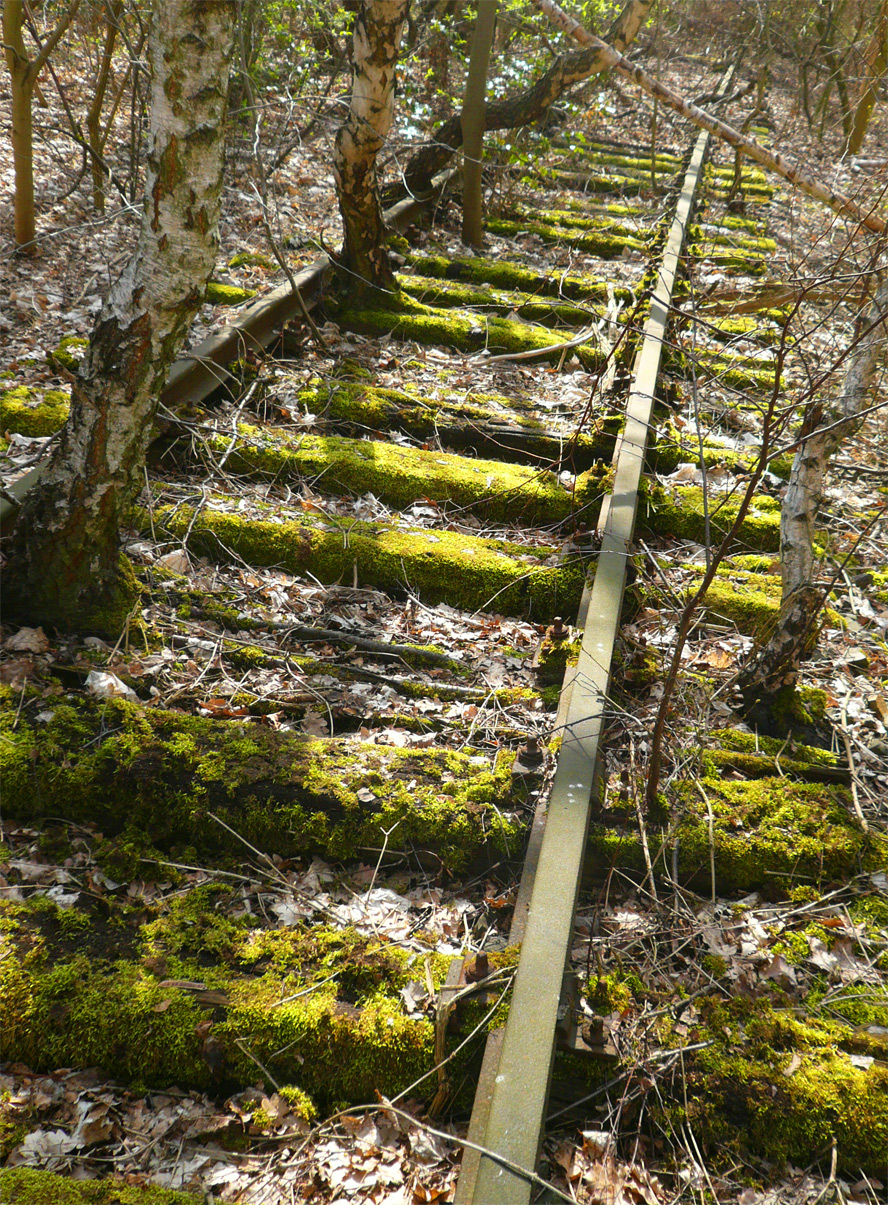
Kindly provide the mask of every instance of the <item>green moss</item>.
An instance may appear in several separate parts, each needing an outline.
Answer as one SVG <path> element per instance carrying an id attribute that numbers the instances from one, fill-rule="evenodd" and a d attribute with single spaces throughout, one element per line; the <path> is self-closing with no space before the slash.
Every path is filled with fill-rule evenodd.
<path id="1" fill-rule="evenodd" d="M 411 393 L 353 383 L 333 388 L 314 384 L 299 394 L 300 406 L 357 431 L 400 429 L 418 438 L 445 438 L 449 446 L 486 447 L 500 459 L 518 456 L 525 464 L 528 456 L 537 456 L 541 462 L 557 466 L 566 460 L 574 471 L 584 471 L 600 460 L 611 462 L 616 433 L 622 426 L 622 416 L 605 411 L 593 415 L 582 433 L 548 431 L 553 419 L 517 394 L 509 398 L 494 394 L 440 392 L 444 396 L 423 398 Z"/>
<path id="2" fill-rule="evenodd" d="M 716 774 L 728 767 L 740 770 L 749 777 L 773 776 L 776 769 L 785 774 L 816 780 L 820 777 L 830 778 L 829 773 L 821 776 L 820 771 L 832 771 L 841 765 L 837 755 L 826 749 L 762 735 L 733 728 L 712 730 L 708 738 L 717 744 L 702 751 L 702 763 L 707 773 Z M 801 886 L 797 903 L 811 897 L 806 894 L 814 889 Z"/>
<path id="3" fill-rule="evenodd" d="M 880 860 L 875 843 L 853 822 L 848 791 L 831 785 L 794 782 L 786 778 L 768 777 L 750 781 L 726 781 L 718 775 L 707 775 L 700 780 L 712 810 L 713 828 L 711 840 L 706 804 L 696 784 L 676 784 L 678 863 L 681 880 L 709 887 L 710 850 L 714 852 L 717 888 L 724 893 L 761 887 L 773 892 L 787 891 L 800 879 L 820 884 L 840 879 Z M 594 826 L 589 840 L 599 866 L 605 870 L 616 861 L 625 869 L 643 870 L 644 860 L 639 839 L 603 826 Z M 655 859 L 664 843 L 665 832 L 649 823 L 647 836 Z M 671 845 L 664 851 L 671 858 Z"/>
<path id="4" fill-rule="evenodd" d="M 399 992 L 417 974 L 414 953 L 355 932 L 298 922 L 279 929 L 255 929 L 256 917 L 232 919 L 235 891 L 203 888 L 154 906 L 155 917 L 141 924 L 138 914 L 114 915 L 93 934 L 87 954 L 61 940 L 53 914 L 24 904 L 0 903 L 0 922 L 8 955 L 0 966 L 0 1014 L 4 1035 L 4 1055 L 39 1070 L 61 1066 L 100 1066 L 105 1074 L 151 1087 L 171 1084 L 220 1092 L 251 1085 L 257 1078 L 256 1058 L 277 1082 L 289 1084 L 284 1095 L 307 1120 L 316 1114 L 315 1100 L 328 1109 L 335 1101 L 357 1102 L 397 1093 L 435 1065 L 435 1028 L 427 1017 L 407 1017 Z M 443 982 L 450 959 L 434 955 L 426 961 L 435 987 Z M 433 1076 L 418 1094 L 427 1098 L 437 1090 Z"/>
<path id="5" fill-rule="evenodd" d="M 63 338 L 55 349 L 47 353 L 47 361 L 51 369 L 60 366 L 72 373 L 76 372 L 84 356 L 89 343 L 86 338 L 70 335 Z"/>
<path id="6" fill-rule="evenodd" d="M 706 537 L 702 489 L 697 487 L 672 486 L 668 491 L 659 485 L 646 484 L 643 489 L 640 525 L 655 534 L 672 536 L 702 543 Z M 756 494 L 738 533 L 738 543 L 761 550 L 774 551 L 779 550 L 780 504 L 778 500 L 767 495 Z M 710 529 L 713 543 L 720 543 L 735 521 L 742 497 L 739 492 L 728 496 L 712 494 L 710 498 Z"/>
<path id="7" fill-rule="evenodd" d="M 240 305 L 256 295 L 256 290 L 244 289 L 212 280 L 207 285 L 204 297 L 205 302 L 212 305 L 223 306 Z"/>
<path id="8" fill-rule="evenodd" d="M 579 327 L 589 324 L 590 319 L 601 318 L 604 312 L 602 306 L 593 311 L 589 306 L 570 305 L 552 300 L 533 300 L 523 294 L 490 289 L 458 282 L 442 281 L 430 277 L 402 276 L 399 282 L 403 291 L 424 303 L 441 307 L 470 307 L 502 315 L 516 315 L 525 321 L 538 323 L 551 328 L 568 325 Z"/>
<path id="9" fill-rule="evenodd" d="M 541 357 L 557 363 L 563 354 L 559 345 L 568 341 L 568 336 L 499 316 L 470 315 L 456 314 L 447 310 L 423 305 L 401 293 L 397 298 L 371 308 L 351 300 L 327 301 L 327 309 L 340 325 L 362 332 L 390 334 L 397 338 L 425 344 L 443 344 L 463 351 L 476 352 L 486 350 L 494 354 L 555 348 Z M 600 367 L 605 358 L 602 348 L 593 343 L 586 343 L 573 348 L 573 352 L 588 370 Z"/>
<path id="10" fill-rule="evenodd" d="M 713 1043 L 685 1060 L 689 1122 L 705 1137 L 705 1148 L 721 1159 L 736 1157 L 739 1151 L 752 1152 L 781 1166 L 788 1162 L 806 1165 L 818 1160 L 828 1160 L 831 1148 L 837 1150 L 839 1171 L 855 1176 L 881 1174 L 888 1140 L 888 1066 L 876 1063 L 866 1070 L 854 1066 L 840 1045 L 848 1035 L 847 1026 L 797 1017 L 793 1010 L 780 1010 L 761 1000 L 710 998 L 700 1002 L 699 1037 Z"/>
<path id="11" fill-rule="evenodd" d="M 538 621 L 549 621 L 557 614 L 573 614 L 578 604 L 586 569 L 580 559 L 558 564 L 547 563 L 557 556 L 557 548 L 517 546 L 506 541 L 465 536 L 450 531 L 406 530 L 388 525 L 295 514 L 286 521 L 278 507 L 268 509 L 268 520 L 248 520 L 236 514 L 205 507 L 191 529 L 189 547 L 199 554 L 225 559 L 234 553 L 256 566 L 275 565 L 297 574 L 309 571 L 325 584 L 356 576 L 360 582 L 398 591 L 407 583 L 427 602 L 442 602 L 471 611 L 490 610 L 503 614 L 528 614 Z M 161 507 L 154 510 L 154 525 L 181 537 L 195 516 L 189 507 Z"/>
<path id="12" fill-rule="evenodd" d="M 502 521 L 520 518 L 529 523 L 550 523 L 565 519 L 573 510 L 574 498 L 552 472 L 404 446 L 385 442 L 304 435 L 290 436 L 276 429 L 240 425 L 238 442 L 231 448 L 230 439 L 220 435 L 213 442 L 219 451 L 229 451 L 229 467 L 235 471 L 260 471 L 284 480 L 305 476 L 315 477 L 323 492 L 372 493 L 393 507 L 404 508 L 421 498 L 458 505 Z"/>
<path id="13" fill-rule="evenodd" d="M 197 1196 L 160 1187 L 138 1187 L 117 1179 L 75 1181 L 68 1177 L 33 1168 L 18 1167 L 0 1169 L 0 1199 L 6 1205 L 202 1205 L 204 1195 Z"/>
<path id="14" fill-rule="evenodd" d="M 260 267 L 269 270 L 277 270 L 278 265 L 272 257 L 258 252 L 242 252 L 237 254 L 229 260 L 228 265 L 229 269 L 236 269 L 243 266 Z"/>
<path id="15" fill-rule="evenodd" d="M 613 228 L 589 229 L 593 224 L 568 213 L 553 216 L 561 220 L 543 222 L 529 216 L 520 220 L 498 219 L 488 219 L 487 226 L 491 233 L 512 237 L 527 232 L 535 234 L 547 243 L 567 244 L 602 259 L 619 258 L 625 249 L 645 254 L 648 249 L 648 241 L 633 228 L 622 229 L 615 222 Z"/>
<path id="16" fill-rule="evenodd" d="M 0 432 L 17 433 L 31 438 L 52 435 L 65 424 L 69 411 L 69 398 L 67 392 L 60 390 L 48 390 L 39 394 L 24 385 L 0 393 Z"/>
<path id="17" fill-rule="evenodd" d="M 27 702 L 14 726 L 16 703 L 5 689 L 0 717 L 0 765 L 4 774 L 4 812 L 9 817 L 55 816 L 97 824 L 109 835 L 137 829 L 144 843 L 168 851 L 192 845 L 205 857 L 242 853 L 241 844 L 209 816 L 212 811 L 250 843 L 286 856 L 320 853 L 332 858 L 349 858 L 362 848 L 378 846 L 381 831 L 397 826 L 389 848 L 434 850 L 450 868 L 464 867 L 487 850 L 515 853 L 520 845 L 521 823 L 509 817 L 511 780 L 509 766 L 445 750 L 396 749 L 343 739 L 309 740 L 295 734 L 154 710 L 120 702 L 71 701 L 54 706 L 49 722 L 35 722 L 41 701 Z M 140 854 L 133 838 L 132 856 Z"/>
<path id="18" fill-rule="evenodd" d="M 542 295 L 588 302 L 607 302 L 609 283 L 605 278 L 555 273 L 547 274 L 507 260 L 482 258 L 450 258 L 432 255 L 414 255 L 409 258 L 418 273 L 444 280 L 462 281 L 479 286 L 485 284 L 516 293 L 534 296 Z M 635 298 L 632 290 L 622 286 L 612 286 L 615 299 L 629 302 Z"/>

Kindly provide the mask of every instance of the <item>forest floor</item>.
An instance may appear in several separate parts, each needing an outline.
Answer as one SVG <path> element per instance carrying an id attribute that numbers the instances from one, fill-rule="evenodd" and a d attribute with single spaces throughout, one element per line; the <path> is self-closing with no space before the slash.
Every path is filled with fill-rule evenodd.
<path id="1" fill-rule="evenodd" d="M 46 723 L 92 669 L 94 697 L 136 697 L 189 716 L 323 739 L 347 726 L 385 771 L 386 758 L 431 755 L 445 739 L 495 771 L 497 751 L 552 728 L 531 661 L 547 626 L 532 619 L 399 598 L 358 580 L 329 585 L 286 569 L 244 563 L 221 566 L 144 531 L 128 537 L 134 562 L 181 575 L 172 586 L 159 583 L 141 619 L 169 642 L 150 646 L 135 629 L 113 648 L 97 640 L 3 628 L 0 681 L 9 689 L 14 732 L 27 694 L 34 725 Z M 385 1205 L 451 1200 L 458 1169 L 452 1140 L 466 1133 L 461 1120 L 436 1122 L 409 1090 L 371 1107 L 334 1109 L 320 1122 L 297 1094 L 275 1087 L 254 1052 L 255 1083 L 225 1097 L 213 1091 L 213 1037 L 202 1037 L 207 1087 L 148 1090 L 67 1060 L 38 1071 L 21 1061 L 0 1065 L 0 1146 L 7 1168 L 49 1170 L 87 1181 L 113 1171 L 133 1187 L 151 1185 L 248 1201 L 373 1201 Z M 410 959 L 398 980 L 398 1007 L 408 1019 L 433 1017 L 442 969 L 457 954 L 489 951 L 508 975 L 510 898 L 493 875 L 407 871 L 384 861 L 386 846 L 346 858 L 294 858 L 245 847 L 240 874 L 150 850 L 135 866 L 95 822 L 69 822 L 64 839 L 18 817 L 1 823 L 0 888 L 9 904 L 43 899 L 62 916 L 83 901 L 149 925 L 156 1017 L 177 1012 L 185 995 L 211 1008 L 238 989 L 181 953 L 188 941 L 164 923 L 198 899 L 213 917 L 212 949 L 256 963 L 242 936 L 321 917 L 365 977 L 376 975 L 372 943 L 392 943 Z M 863 1071 L 886 1060 L 877 1047 L 885 1032 L 888 925 L 881 910 L 864 917 L 859 902 L 888 894 L 886 870 L 868 865 L 839 883 L 834 873 L 778 896 L 766 886 L 716 895 L 714 881 L 662 900 L 652 885 L 621 879 L 582 900 L 574 962 L 587 970 L 602 959 L 663 997 L 673 976 L 688 997 L 675 1026 L 692 1047 L 702 1023 L 693 1001 L 717 980 L 724 995 L 756 1003 L 774 984 L 800 1008 L 816 993 L 838 1012 L 848 994 L 866 998 L 851 1066 Z M 888 607 L 884 560 L 888 415 L 879 408 L 834 468 L 822 517 L 837 570 L 826 625 L 803 682 L 824 692 L 836 767 L 853 794 L 857 820 L 877 835 L 888 828 Z M 580 1200 L 646 1205 L 710 1197 L 739 1205 L 810 1205 L 831 1200 L 870 1205 L 882 1199 L 888 1175 L 852 1175 L 828 1148 L 808 1167 L 786 1160 L 711 1167 L 704 1134 L 684 1130 L 643 1137 L 644 1079 L 658 1063 L 649 1013 L 605 991 L 598 1003 L 613 1043 L 637 1061 L 621 1098 L 601 1106 L 599 1128 L 565 1130 L 544 1152 L 556 1186 Z M 0 247 L 0 390 L 26 390 L 35 403 L 67 383 L 45 359 L 69 336 L 86 338 L 105 289 L 132 247 L 139 213 L 110 199 L 107 218 L 93 216 L 85 186 L 53 203 L 71 183 L 70 153 L 63 140 L 48 133 L 37 153 L 43 199 L 38 248 L 26 259 Z M 344 330 L 329 320 L 324 351 L 306 342 L 288 364 L 263 366 L 267 408 L 307 435 L 318 425 L 305 391 L 338 375 L 432 398 L 438 393 L 532 395 L 554 416 L 589 397 L 589 375 L 576 360 L 559 372 L 536 361 L 491 366 L 449 348 L 421 348 Z M 868 266 L 848 226 L 799 195 L 780 188 L 770 207 L 769 232 L 778 244 L 763 281 L 828 288 Z M 296 269 L 339 240 L 339 225 L 328 167 L 334 109 L 269 178 L 276 197 L 273 221 Z M 731 706 L 730 685 L 753 636 L 741 624 L 711 619 L 688 652 L 671 722 L 676 733 L 723 727 L 747 736 Z M 221 608 L 285 626 L 297 623 L 443 651 L 453 664 L 431 670 L 412 699 L 392 688 L 395 675 L 358 648 L 341 655 L 330 641 L 311 648 L 334 672 L 294 671 L 273 632 L 220 621 Z M 247 141 L 230 152 L 217 280 L 257 292 L 277 284 L 244 152 Z M 644 601 L 621 634 L 632 655 L 665 657 L 675 638 L 675 615 L 706 553 L 697 540 L 642 545 L 638 555 L 663 589 L 656 603 Z M 873 190 L 888 168 L 876 153 L 841 161 L 835 131 L 816 141 L 794 108 L 788 65 L 767 93 L 773 144 L 843 191 Z M 602 136 L 642 148 L 651 144 L 651 108 L 622 85 L 594 89 L 557 137 Z M 608 740 L 608 776 L 615 798 L 634 771 L 663 694 L 656 676 L 634 692 L 631 710 L 613 719 Z M 853 336 L 854 309 L 828 300 L 804 308 L 805 340 L 792 371 L 812 377 L 832 365 Z M 485 256 L 574 273 L 596 270 L 597 260 L 520 233 L 488 236 Z M 375 494 L 328 493 L 314 480 L 301 487 L 299 506 L 330 524 L 387 521 L 393 510 Z M 531 556 L 539 542 L 518 523 L 478 519 L 469 509 L 450 522 L 456 535 L 507 539 Z M 449 206 L 435 230 L 410 233 L 411 253 L 462 255 L 456 206 Z M 689 96 L 703 68 L 652 44 L 640 61 Z M 44 455 L 53 436 L 10 434 L 0 468 L 10 481 Z M 739 447 L 755 442 L 755 424 L 707 385 Z M 145 504 L 149 510 L 188 504 L 188 489 L 171 470 Z M 492 179 L 490 214 L 510 213 L 525 197 L 504 172 Z M 714 263 L 698 272 L 695 283 L 710 301 L 739 286 Z M 268 151 L 293 132 L 283 93 L 269 108 Z M 247 515 L 282 502 L 279 491 L 243 486 L 236 507 Z M 657 145 L 682 151 L 690 131 L 660 111 Z M 611 268 L 611 279 L 631 288 L 645 268 L 644 256 L 631 253 Z M 394 178 L 410 144 L 409 120 L 401 113 L 387 173 Z M 660 475 L 665 490 L 696 484 L 700 471 L 683 462 Z M 206 306 L 191 343 L 230 318 L 229 308 Z M 636 1150 L 613 1153 L 606 1134 L 637 1123 Z M 408 512 L 412 527 L 431 529 L 438 508 L 420 498 Z M 868 146 L 888 146 L 888 119 L 877 111 Z M 796 746 L 755 747 L 779 765 Z M 803 1060 L 793 1053 L 778 1074 L 791 1082 Z M 0 179 L 12 179 L 7 142 L 0 149 Z M 88 84 L 72 70 L 70 100 Z M 54 935 L 75 948 L 78 935 L 61 927 Z M 49 128 L 62 124 L 50 92 Z M 9 232 L 10 205 L 2 203 L 0 229 Z M 230 260 L 246 251 L 256 258 L 233 269 Z M 725 116 L 742 121 L 749 98 Z M 70 1016 L 49 1012 L 52 1024 L 73 1025 Z M 364 803 L 384 794 L 373 778 Z M 261 708 L 242 702 L 244 682 Z M 471 779 L 468 760 L 455 776 Z"/>

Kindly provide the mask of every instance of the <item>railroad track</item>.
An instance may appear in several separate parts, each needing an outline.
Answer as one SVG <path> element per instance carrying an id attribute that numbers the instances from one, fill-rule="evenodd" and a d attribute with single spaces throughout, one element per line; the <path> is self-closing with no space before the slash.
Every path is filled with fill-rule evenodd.
<path id="1" fill-rule="evenodd" d="M 299 278 L 331 345 L 322 351 L 306 345 L 286 289 L 255 303 L 236 326 L 197 349 L 174 370 L 130 549 L 144 582 L 145 600 L 111 666 L 135 701 L 101 700 L 82 691 L 89 671 L 108 667 L 109 649 L 56 646 L 33 682 L 6 694 L 12 777 L 3 802 L 12 846 L 100 859 L 78 906 L 89 958 L 72 954 L 71 917 L 31 898 L 8 906 L 14 943 L 28 950 L 5 1020 L 4 1058 L 44 1068 L 100 1064 L 119 1081 L 216 1091 L 288 1085 L 305 1113 L 411 1092 L 437 1117 L 448 1106 L 467 1113 L 479 1055 L 465 1034 L 491 1025 L 456 1200 L 484 1205 L 530 1201 L 557 1049 L 567 1107 L 613 1073 L 617 1052 L 605 1037 L 577 1038 L 581 998 L 593 990 L 570 966 L 575 907 L 584 875 L 643 874 L 657 828 L 627 837 L 625 816 L 602 803 L 607 770 L 601 739 L 612 713 L 612 662 L 634 532 L 699 541 L 730 526 L 737 503 L 702 506 L 700 487 L 679 478 L 660 483 L 684 462 L 747 468 L 748 452 L 688 435 L 657 403 L 705 382 L 712 421 L 772 391 L 775 314 L 710 315 L 692 326 L 675 301 L 707 267 L 748 277 L 765 267 L 768 187 L 758 172 L 743 173 L 744 217 L 727 211 L 732 169 L 706 167 L 706 134 L 685 155 L 590 143 L 544 176 L 502 183 L 496 258 L 453 254 L 453 237 L 426 228 L 420 205 L 399 208 L 402 297 L 358 304 L 336 294 L 320 264 Z M 778 504 L 763 495 L 739 532 L 749 555 L 776 550 Z M 429 909 L 474 892 L 476 901 L 449 944 L 428 920 Z M 308 888 L 336 862 L 359 909 Z M 395 938 L 384 939 L 380 889 L 407 909 Z M 123 880 L 144 883 L 149 864 L 167 885 L 135 892 L 139 916 L 118 895 Z M 503 983 L 515 974 L 507 1025 L 497 1028 Z M 404 1006 L 401 994 L 424 979 L 426 1005 Z M 723 582 L 718 606 L 735 617 L 743 605 Z M 631 699 L 632 668 L 624 657 L 619 692 Z M 64 1021 L 51 1035 L 39 1020 L 56 1008 Z M 6 408 L 4 430 L 29 419 Z M 426 902 L 410 912 L 410 889 Z"/>

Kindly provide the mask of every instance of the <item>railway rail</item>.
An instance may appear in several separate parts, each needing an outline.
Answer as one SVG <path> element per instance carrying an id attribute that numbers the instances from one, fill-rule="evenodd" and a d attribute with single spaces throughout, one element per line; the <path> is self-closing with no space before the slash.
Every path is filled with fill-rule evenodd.
<path id="1" fill-rule="evenodd" d="M 80 902 L 47 905 L 45 890 L 4 905 L 17 969 L 4 1020 L 4 1058 L 42 1069 L 98 1063 L 123 1082 L 231 1093 L 257 1080 L 328 1109 L 414 1093 L 434 1120 L 448 1105 L 467 1113 L 479 1059 L 476 1035 L 489 1029 L 455 1200 L 480 1205 L 528 1202 L 541 1185 L 536 1172 L 555 1072 L 556 1115 L 584 1116 L 581 1103 L 611 1079 L 620 1054 L 606 1034 L 577 1036 L 595 977 L 571 964 L 579 891 L 618 872 L 646 883 L 670 846 L 675 879 L 717 887 L 756 887 L 761 867 L 743 880 L 722 815 L 657 826 L 608 803 L 604 732 L 613 715 L 613 658 L 636 533 L 700 542 L 730 527 L 737 506 L 730 490 L 715 502 L 680 465 L 748 469 L 743 445 L 687 431 L 662 403 L 709 383 L 705 405 L 712 422 L 773 392 L 777 315 L 682 311 L 680 302 L 701 265 L 747 280 L 765 270 L 770 189 L 760 172 L 744 170 L 739 215 L 733 169 L 706 167 L 707 133 L 682 154 L 591 142 L 545 173 L 501 183 L 495 257 L 468 257 L 425 222 L 429 206 L 447 210 L 446 180 L 431 202 L 398 207 L 401 298 L 357 303 L 336 293 L 321 262 L 297 279 L 332 343 L 325 354 L 303 344 L 286 288 L 249 306 L 236 325 L 191 352 L 173 372 L 129 551 L 140 565 L 146 605 L 122 637 L 127 651 L 59 645 L 4 698 L 11 767 L 3 814 L 20 865 L 35 841 L 72 865 Z M 777 546 L 779 503 L 763 494 L 739 531 L 747 556 L 731 572 L 755 578 Z M 428 919 L 453 885 L 483 884 L 484 902 L 450 941 Z M 852 822 L 833 817 L 835 870 L 857 871 L 871 852 Z M 308 896 L 308 882 L 337 863 L 362 866 L 340 895 Z M 402 911 L 411 889 L 426 902 L 387 939 L 377 906 L 387 890 Z M 82 687 L 109 664 L 126 699 L 90 696 Z M 712 615 L 742 623 L 744 604 L 723 581 Z M 799 753 L 794 768 L 801 783 L 825 770 L 829 758 Z M 142 883 L 138 916 L 117 894 L 125 876 Z M 84 848 L 101 853 L 101 874 L 77 872 Z M 506 1025 L 498 1028 L 503 980 L 515 974 Z M 148 863 L 169 877 L 165 887 L 142 892 Z M 6 406 L 4 430 L 35 417 Z M 95 962 L 71 953 L 75 926 Z M 65 1018 L 50 1036 L 41 1022 L 55 1007 Z M 632 667 L 622 651 L 621 689 L 631 693 Z M 740 765 L 728 742 L 719 765 Z"/>

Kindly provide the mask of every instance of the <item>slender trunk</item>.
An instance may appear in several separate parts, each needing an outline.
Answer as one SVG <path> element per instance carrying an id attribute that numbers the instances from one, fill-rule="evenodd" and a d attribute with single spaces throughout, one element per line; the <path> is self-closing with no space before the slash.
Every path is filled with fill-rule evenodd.
<path id="1" fill-rule="evenodd" d="M 551 21 L 582 44 L 599 51 L 606 67 L 616 68 L 621 75 L 635 83 L 651 96 L 662 101 L 675 111 L 747 155 L 751 159 L 791 182 L 803 192 L 823 202 L 836 212 L 849 217 L 873 232 L 882 234 L 888 231 L 888 223 L 872 211 L 863 209 L 848 197 L 807 176 L 788 160 L 767 150 L 754 140 L 707 113 L 649 75 L 614 49 L 590 33 L 565 13 L 551 0 L 532 0 L 533 4 L 548 16 Z"/>
<path id="2" fill-rule="evenodd" d="M 865 71 L 846 147 L 846 152 L 853 155 L 858 153 L 862 147 L 879 88 L 888 68 L 888 0 L 883 0 L 877 20 L 877 28 L 865 53 Z"/>
<path id="3" fill-rule="evenodd" d="M 519 128 L 540 120 L 551 105 L 571 86 L 607 69 L 609 65 L 598 50 L 567 53 L 558 57 L 546 72 L 528 88 L 516 96 L 486 104 L 484 131 Z M 408 162 L 405 172 L 405 181 L 409 192 L 421 194 L 428 189 L 432 179 L 462 146 L 463 135 L 460 114 L 455 114 L 435 131 L 433 141 L 420 149 Z M 629 0 L 608 34 L 608 41 L 620 51 L 624 50 L 632 43 L 647 19 L 653 0 Z"/>
<path id="4" fill-rule="evenodd" d="M 59 40 L 77 12 L 81 0 L 73 0 L 67 11 L 63 12 L 36 59 L 30 60 L 23 40 L 24 8 L 22 0 L 3 0 L 2 31 L 6 61 L 10 73 L 12 100 L 12 140 L 15 183 L 14 198 L 14 239 L 18 248 L 32 244 L 36 233 L 33 166 L 32 98 L 39 74 Z"/>
<path id="5" fill-rule="evenodd" d="M 818 511 L 822 501 L 824 481 L 830 460 L 841 445 L 858 431 L 864 422 L 868 396 L 873 386 L 877 364 L 888 340 L 888 276 L 880 283 L 865 321 L 865 331 L 850 356 L 840 396 L 826 413 L 818 409 L 808 420 L 809 434 L 802 430 L 803 441 L 795 455 L 788 486 L 781 506 L 781 547 L 782 603 L 777 625 L 766 647 L 750 660 L 740 677 L 740 689 L 748 700 L 774 694 L 786 686 L 795 686 L 800 664 L 811 652 L 816 641 L 818 616 L 824 600 L 824 591 L 814 583 L 814 538 Z"/>
<path id="6" fill-rule="evenodd" d="M 487 0 L 487 4 L 480 2 L 471 47 L 471 54 L 461 118 L 464 155 L 462 241 L 472 246 L 480 247 L 483 241 L 482 202 L 482 178 L 483 140 L 485 123 L 487 77 L 497 13 L 497 0 Z"/>
<path id="7" fill-rule="evenodd" d="M 395 281 L 385 244 L 385 236 L 377 185 L 376 159 L 391 126 L 394 103 L 395 69 L 400 41 L 410 0 L 362 0 L 354 25 L 353 78 L 351 107 L 348 117 L 337 133 L 333 156 L 333 169 L 344 230 L 341 266 L 349 277 L 350 287 L 359 293 L 370 287 L 393 289 Z"/>
<path id="8" fill-rule="evenodd" d="M 215 261 L 223 161 L 223 131 L 235 8 L 228 0 L 155 0 L 149 51 L 153 69 L 144 212 L 138 245 L 109 295 L 93 329 L 86 359 L 72 385 L 71 415 L 43 477 L 28 496 L 16 522 L 11 559 L 3 579 L 6 616 L 60 628 L 116 636 L 133 601 L 132 575 L 119 553 L 119 530 L 140 484 L 159 394 L 201 300 Z"/>
<path id="9" fill-rule="evenodd" d="M 97 213 L 104 212 L 105 196 L 104 192 L 102 156 L 104 141 L 101 136 L 101 113 L 111 72 L 114 48 L 118 32 L 118 25 L 123 13 L 123 0 L 112 0 L 107 7 L 105 17 L 107 25 L 102 57 L 93 96 L 86 118 L 86 126 L 92 155 L 91 160 L 91 173 L 93 185 L 93 204 Z"/>

